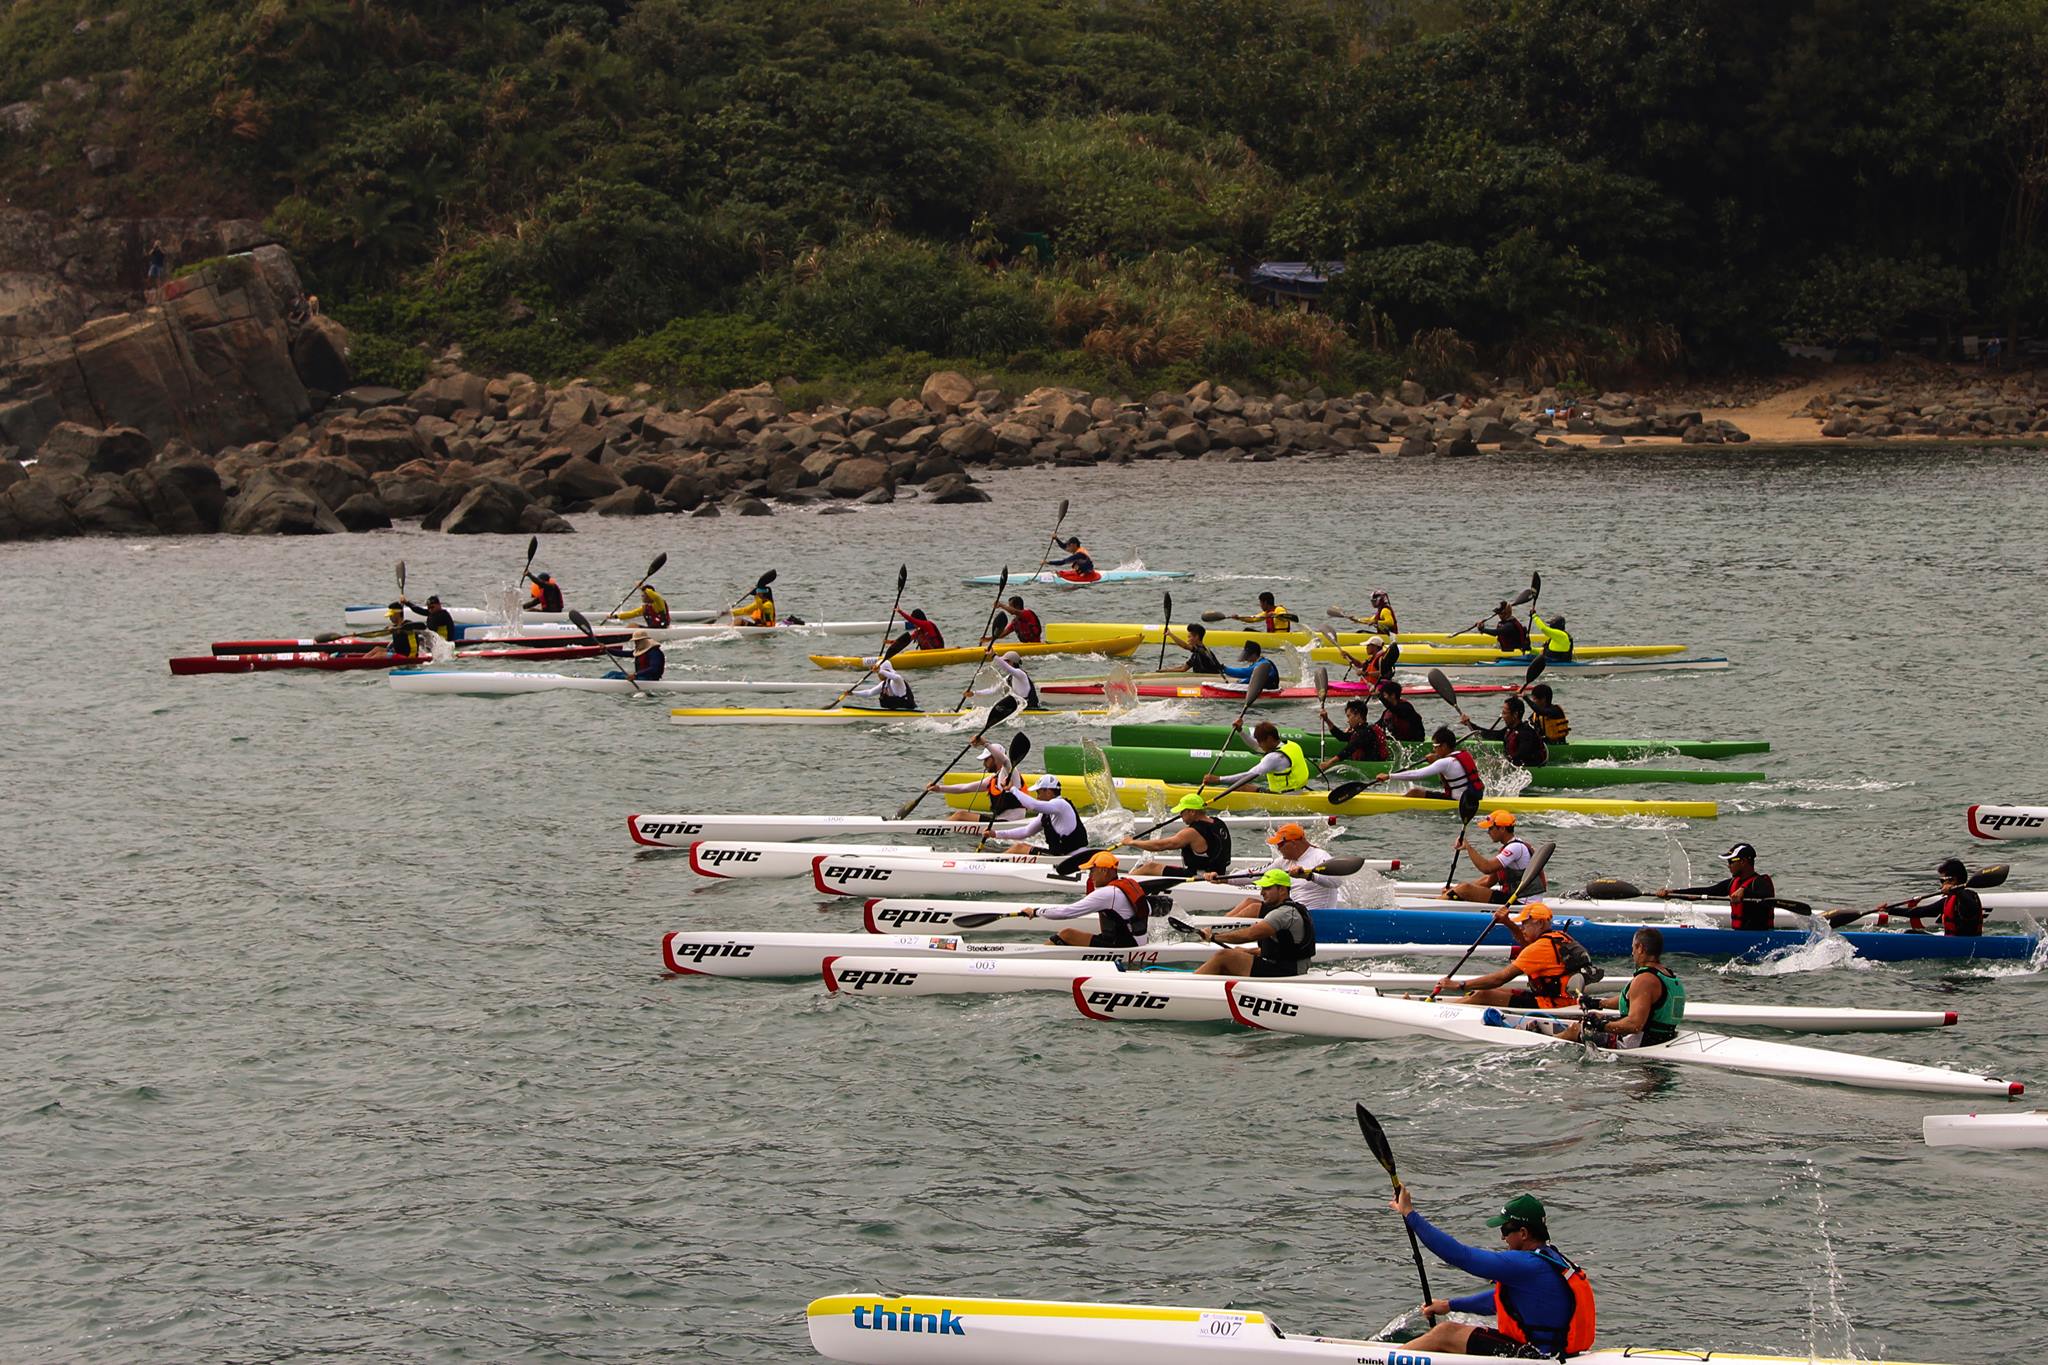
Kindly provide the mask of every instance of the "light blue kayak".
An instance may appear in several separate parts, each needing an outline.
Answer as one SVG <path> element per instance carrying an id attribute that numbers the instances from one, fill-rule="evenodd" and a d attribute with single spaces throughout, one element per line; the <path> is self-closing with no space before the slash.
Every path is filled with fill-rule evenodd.
<path id="1" fill-rule="evenodd" d="M 1097 570 L 1092 578 L 1076 578 L 1063 571 L 1045 570 L 1032 575 L 1012 576 L 1009 581 L 1010 587 L 1042 586 L 1077 588 L 1128 583 L 1188 579 L 1194 577 L 1191 571 L 1167 571 L 1146 569 Z M 993 586 L 1002 581 L 1000 575 L 982 575 L 963 579 L 964 584 L 975 586 Z"/>

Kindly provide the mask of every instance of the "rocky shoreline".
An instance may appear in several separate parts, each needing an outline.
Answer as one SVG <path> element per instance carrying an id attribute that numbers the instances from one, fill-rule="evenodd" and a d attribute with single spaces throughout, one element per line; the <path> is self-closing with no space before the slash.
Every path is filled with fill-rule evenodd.
<path id="1" fill-rule="evenodd" d="M 1013 398 L 953 370 L 931 374 L 917 399 L 790 413 L 771 384 L 733 391 L 697 408 L 670 408 L 643 385 L 621 395 L 580 383 L 551 388 L 521 374 L 485 378 L 446 363 L 414 393 L 351 386 L 346 331 L 328 318 L 297 315 L 298 275 L 281 248 L 264 247 L 217 262 L 170 286 L 160 306 L 96 320 L 58 339 L 24 344 L 0 371 L 0 541 L 97 534 L 311 534 L 378 529 L 404 519 L 453 533 L 567 532 L 566 513 L 771 516 L 777 506 L 889 502 L 903 496 L 944 503 L 986 501 L 975 470 L 1166 460 L 1257 463 L 1300 455 L 1452 458 L 1656 444 L 1745 444 L 1751 436 L 1708 400 L 1694 405 L 1617 392 L 1574 401 L 1552 390 L 1430 395 L 1412 380 L 1385 394 L 1248 396 L 1209 382 L 1136 400 L 1047 387 Z M 2048 399 L 2034 385 L 1972 383 L 1899 394 L 1834 392 L 1811 397 L 1799 415 L 1816 436 L 2001 438 L 2048 431 Z"/>

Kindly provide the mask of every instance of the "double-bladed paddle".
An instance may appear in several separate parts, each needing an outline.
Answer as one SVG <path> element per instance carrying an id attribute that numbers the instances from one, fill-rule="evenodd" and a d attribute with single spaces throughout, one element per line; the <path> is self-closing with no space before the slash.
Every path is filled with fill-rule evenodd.
<path id="1" fill-rule="evenodd" d="M 1628 881 L 1616 878 L 1604 878 L 1589 882 L 1582 894 L 1588 899 L 1631 899 L 1652 895 Z M 1813 907 L 1807 902 L 1777 897 L 1763 899 L 1771 908 L 1801 915 L 1813 914 Z M 1660 898 L 1694 901 L 1718 900 L 1723 898 L 1698 893 L 1688 894 L 1674 892 Z"/>
<path id="2" fill-rule="evenodd" d="M 665 565 L 668 557 L 666 552 L 660 552 L 650 563 L 645 573 L 611 611 L 606 614 L 605 620 L 618 620 L 618 614 L 625 606 Z"/>
<path id="3" fill-rule="evenodd" d="M 578 611 L 571 609 L 568 613 L 570 622 L 578 628 L 606 657 L 621 658 L 616 652 L 598 640 L 590 622 Z M 626 679 L 638 695 L 648 695 L 645 690 L 633 676 L 633 669 L 637 666 L 628 656 L 625 660 L 628 666 L 623 671 Z"/>
<path id="4" fill-rule="evenodd" d="M 1398 1173 L 1389 1141 L 1380 1123 L 1362 1103 L 1356 1103 L 1357 1121 L 1368 1147 L 1389 1176 L 1394 1191 L 1398 1197 L 1404 1187 Z M 1430 1289 L 1417 1237 L 1412 1227 L 1408 1227 L 1403 1219 L 1419 1279 L 1425 1305 L 1434 1301 Z M 1433 1326 L 1436 1320 L 1425 1312 L 1425 1319 Z"/>
<path id="5" fill-rule="evenodd" d="M 1039 565 L 1032 575 L 1029 581 L 1035 585 L 1050 559 L 1050 550 L 1057 544 L 1058 532 L 1069 510 L 1069 501 L 1063 498 L 1059 504 L 1055 525 L 1048 537 L 1047 544 Z"/>
<path id="6" fill-rule="evenodd" d="M 1055 875 L 1063 877 L 1070 876 L 1090 858 L 1101 852 L 1107 851 L 1115 845 L 1083 848 L 1068 855 L 1053 867 Z M 1180 819 L 1180 812 L 1172 812 L 1162 820 L 1123 838 L 1127 840 L 1141 839 Z M 1250 778 L 1240 780 L 1217 794 L 1216 800 L 1220 800 L 1242 788 Z"/>
<path id="7" fill-rule="evenodd" d="M 968 681 L 954 709 L 959 710 L 965 707 L 981 668 L 985 667 L 994 650 L 996 632 L 1002 628 L 1001 623 L 1005 618 L 1001 608 L 1003 604 L 1003 596 L 1009 580 L 1009 571 L 1006 564 L 1001 573 L 984 634 L 985 642 L 982 655 L 973 673 L 969 675 Z"/>
<path id="8" fill-rule="evenodd" d="M 738 606 L 752 598 L 757 598 L 774 583 L 780 571 L 776 569 L 771 569 L 760 576 L 753 588 L 735 600 L 720 614 L 728 617 Z"/>
<path id="9" fill-rule="evenodd" d="M 954 758 L 939 771 L 940 778 L 963 758 L 976 740 L 982 738 L 990 729 L 1004 721 L 1017 710 L 1019 704 L 1015 696 L 1005 696 L 996 702 L 982 726 Z M 921 787 L 913 796 L 899 807 L 895 819 L 907 819 L 928 792 L 928 787 Z"/>
<path id="10" fill-rule="evenodd" d="M 890 630 L 892 629 L 907 581 L 907 564 L 900 565 L 895 597 L 886 620 L 876 662 L 868 667 L 857 679 L 823 708 L 829 710 L 837 708 L 853 691 L 870 677 L 885 659 Z"/>
<path id="11" fill-rule="evenodd" d="M 1507 603 L 1510 609 L 1533 603 L 1540 594 L 1541 581 L 1539 573 L 1532 573 L 1531 584 Z M 1475 632 L 1497 613 L 1497 607 L 1469 626 L 1456 634 L 1463 634 Z"/>
<path id="12" fill-rule="evenodd" d="M 1554 851 L 1555 843 L 1547 842 L 1535 851 L 1516 887 L 1502 908 L 1511 907 L 1519 902 L 1524 891 L 1531 886 Z M 1480 934 L 1445 976 L 1453 979 L 1489 934 L 1495 922 L 1490 915 Z M 1428 999 L 1435 1000 L 1443 988 L 1439 985 L 1433 988 Z"/>
<path id="13" fill-rule="evenodd" d="M 1897 902 L 1882 904 L 1869 910 L 1858 911 L 1840 910 L 1825 912 L 1823 916 L 1831 927 L 1844 927 L 1872 914 L 1894 911 L 1911 911 L 1924 902 L 1942 894 L 1941 889 L 1909 897 Z M 1987 867 L 1969 875 L 1964 885 L 1973 890 L 1997 887 L 2006 881 L 2010 870 L 2009 865 L 2000 864 Z"/>
<path id="14" fill-rule="evenodd" d="M 1167 645 L 1171 634 L 1172 598 L 1170 591 L 1163 592 L 1162 623 L 1162 635 L 1158 665 L 1159 670 L 1164 671 Z"/>
<path id="15" fill-rule="evenodd" d="M 524 564 L 518 581 L 524 582 L 532 578 L 531 567 L 538 551 L 538 539 L 536 535 L 530 537 Z"/>

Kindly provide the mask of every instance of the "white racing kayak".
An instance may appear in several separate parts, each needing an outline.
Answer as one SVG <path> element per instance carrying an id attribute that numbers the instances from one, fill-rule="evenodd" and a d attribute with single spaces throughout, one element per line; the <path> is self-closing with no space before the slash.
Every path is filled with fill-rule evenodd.
<path id="1" fill-rule="evenodd" d="M 1978 839 L 1989 841 L 2030 840 L 2048 838 L 2048 806 L 2021 806 L 1971 805 L 1966 812 L 1966 824 L 1970 834 Z"/>
<path id="2" fill-rule="evenodd" d="M 1226 997 L 1234 1018 L 1248 1026 L 1313 1036 L 1377 1040 L 1428 1037 L 1474 1045 L 1505 1048 L 1550 1047 L 1586 1051 L 1582 1045 L 1516 1029 L 1485 1025 L 1480 1007 L 1398 999 L 1354 989 L 1304 989 L 1285 981 L 1235 981 Z M 2023 1083 L 1932 1066 L 1780 1043 L 1734 1038 L 1686 1029 L 1670 1042 L 1626 1050 L 1599 1049 L 1596 1054 L 1633 1062 L 1665 1062 L 1782 1078 L 1831 1082 L 1861 1087 L 1940 1093 L 2011 1096 L 2023 1093 Z"/>
<path id="3" fill-rule="evenodd" d="M 2030 1110 L 2016 1113 L 1983 1113 L 1928 1115 L 1923 1120 L 1924 1143 L 1932 1147 L 1963 1147 L 1989 1149 L 2048 1148 L 2048 1113 Z"/>
<path id="4" fill-rule="evenodd" d="M 985 715 L 987 709 L 932 711 L 887 710 L 847 705 L 836 708 L 810 707 L 745 707 L 723 708 L 700 707 L 674 708 L 670 713 L 672 724 L 696 726 L 723 725 L 844 725 L 866 723 L 895 723 L 927 720 L 956 721 Z M 1102 717 L 1112 713 L 1106 708 L 1044 708 L 1020 710 L 1011 714 L 1013 722 L 1029 718 Z"/>
<path id="5" fill-rule="evenodd" d="M 813 1300 L 806 1311 L 812 1349 L 827 1359 L 866 1365 L 1186 1365 L 1192 1361 L 1216 1361 L 1223 1365 L 1296 1365 L 1322 1361 L 1330 1365 L 1492 1365 L 1500 1359 L 1439 1351 L 1416 1351 L 1399 1342 L 1322 1337 L 1282 1330 L 1257 1310 L 974 1298 L 968 1296 L 847 1292 Z M 1633 1347 L 1590 1350 L 1570 1357 L 1574 1365 L 1902 1365 L 1892 1362 L 1745 1354 L 1739 1351 L 1673 1350 Z"/>
<path id="6" fill-rule="evenodd" d="M 1559 913 L 1597 919 L 1655 919 L 1667 917 L 1693 923 L 1726 926 L 1732 914 L 1726 900 L 1695 900 L 1661 899 L 1651 896 L 1627 899 L 1588 898 L 1569 893 L 1532 893 L 1523 899 L 1542 902 Z M 2048 912 L 2048 891 L 1986 891 L 1978 893 L 1987 919 L 2016 919 Z M 1488 908 L 1480 904 L 1441 899 L 1441 884 L 1401 881 L 1392 886 L 1400 908 L 1446 910 Z M 1815 916 L 1780 909 L 1774 912 L 1775 928 L 1810 930 Z M 1872 914 L 1855 927 L 1867 928 L 1888 922 L 1886 914 Z M 1922 908 L 1923 916 L 1938 917 L 1930 899 Z M 1814 901 L 1814 911 L 1821 914 L 1834 907 Z"/>
<path id="7" fill-rule="evenodd" d="M 628 831 L 635 842 L 650 847 L 684 848 L 699 839 L 788 841 L 851 836 L 896 836 L 920 839 L 979 838 L 983 821 L 955 822 L 942 819 L 896 820 L 885 817 L 849 815 L 705 815 L 679 814 L 629 814 Z M 1235 815 L 1222 817 L 1236 830 L 1254 831 L 1260 840 L 1281 823 L 1299 823 L 1321 835 L 1326 831 L 1333 837 L 1342 833 L 1333 815 L 1295 820 L 1283 815 Z M 894 852 L 893 847 L 877 846 L 877 852 Z"/>
<path id="8" fill-rule="evenodd" d="M 474 607 L 447 607 L 454 625 L 465 627 L 501 627 L 508 624 L 505 613 L 499 609 Z M 348 606 L 343 611 L 344 624 L 352 628 L 380 628 L 387 624 L 389 607 L 387 603 Z M 573 625 L 566 610 L 561 612 L 521 611 L 510 625 Z M 620 621 L 592 608 L 579 611 L 597 629 L 632 629 L 637 620 Z M 671 609 L 671 621 L 675 623 L 710 623 L 723 613 L 712 611 L 688 611 Z M 418 603 L 406 611 L 407 619 L 425 621 L 425 610 Z"/>
<path id="9" fill-rule="evenodd" d="M 643 627 L 633 621 L 610 621 L 602 623 L 592 619 L 592 628 L 602 633 L 641 631 L 662 643 L 707 640 L 772 639 L 786 637 L 853 635 L 880 636 L 890 624 L 884 621 L 780 622 L 773 626 L 736 626 L 728 622 L 673 625 L 666 627 Z M 578 637 L 583 632 L 573 623 L 522 623 L 523 638 L 550 637 Z M 475 634 L 466 626 L 461 637 L 467 641 L 493 638 L 488 627 Z"/>
<path id="10" fill-rule="evenodd" d="M 1086 890 L 1079 872 L 1064 877 L 1054 874 L 1055 857 L 1020 866 L 1009 854 L 992 860 L 981 855 L 937 857 L 856 855 L 825 856 L 816 861 L 814 872 L 815 885 L 822 893 L 849 896 L 955 896 L 976 892 L 1044 894 L 1061 903 L 1079 898 Z M 1234 886 L 1187 882 L 1170 892 L 1178 902 L 1227 909 L 1251 894 L 1248 883 Z M 1123 851 L 1118 858 L 1126 869 L 1134 868 L 1157 855 Z M 1233 858 L 1233 870 L 1246 871 L 1265 866 L 1268 858 Z"/>
<path id="11" fill-rule="evenodd" d="M 1216 1020 L 1230 1018 L 1221 993 L 1223 977 L 1197 977 L 1186 971 L 1143 969 L 1102 973 L 1095 964 L 1040 959 L 977 957 L 958 962 L 926 957 L 909 964 L 898 958 L 848 955 L 825 960 L 825 985 L 833 991 L 877 997 L 1033 992 L 1055 992 L 1070 996 L 1081 983 L 1094 983 L 1090 988 L 1114 991 L 1170 989 L 1188 982 L 1213 997 Z M 1435 978 L 1420 979 L 1417 973 L 1333 972 L 1308 975 L 1298 980 L 1317 983 L 1384 986 L 1432 985 Z"/>
<path id="12" fill-rule="evenodd" d="M 662 962 L 671 973 L 742 978 L 818 977 L 827 958 L 844 956 L 879 957 L 914 963 L 936 957 L 951 961 L 1039 959 L 1070 962 L 1091 971 L 1108 962 L 1140 966 L 1192 964 L 1205 960 L 1215 950 L 1204 944 L 1143 945 L 1126 948 L 1069 947 L 1064 945 L 970 943 L 958 936 L 682 931 L 662 937 Z"/>
<path id="13" fill-rule="evenodd" d="M 394 670 L 389 676 L 390 685 L 399 692 L 434 695 L 508 696 L 560 691 L 577 691 L 627 695 L 655 696 L 743 691 L 812 693 L 836 691 L 831 685 L 807 682 L 759 682 L 743 680 L 675 679 L 635 682 L 626 679 L 541 672 L 477 670 L 433 667 Z"/>
<path id="14" fill-rule="evenodd" d="M 816 881 L 819 862 L 846 860 L 844 866 L 867 861 L 885 864 L 892 877 L 899 869 L 906 880 L 926 867 L 943 870 L 931 874 L 936 877 L 957 871 L 960 880 L 947 882 L 955 890 L 967 889 L 967 883 L 981 881 L 983 890 L 1028 889 L 1049 883 L 1071 897 L 1081 890 L 1079 875 L 1064 879 L 1050 878 L 1052 866 L 1060 860 L 1054 856 L 992 852 L 976 853 L 924 846 L 733 840 L 706 840 L 688 844 L 690 868 L 701 876 L 717 878 L 767 877 L 774 878 L 812 877 Z M 866 881 L 891 885 L 890 876 L 849 872 L 837 878 L 851 887 Z M 1129 851 L 1118 855 L 1124 866 L 1135 867 L 1152 855 Z M 833 888 L 827 895 L 873 894 L 865 891 Z M 1021 878 L 1006 875 L 1010 870 L 1021 874 Z"/>

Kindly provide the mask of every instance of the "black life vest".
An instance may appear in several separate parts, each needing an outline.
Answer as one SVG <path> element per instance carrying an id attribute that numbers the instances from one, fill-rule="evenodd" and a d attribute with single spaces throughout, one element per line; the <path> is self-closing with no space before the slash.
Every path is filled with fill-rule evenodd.
<path id="1" fill-rule="evenodd" d="M 1205 853 L 1196 854 L 1191 847 L 1183 846 L 1180 850 L 1183 867 L 1190 876 L 1198 876 L 1204 872 L 1213 871 L 1220 875 L 1228 871 L 1233 857 L 1230 831 L 1227 822 L 1213 816 L 1198 823 L 1196 827 L 1207 845 Z"/>
<path id="2" fill-rule="evenodd" d="M 1541 766 L 1548 761 L 1547 747 L 1540 727 L 1534 722 L 1526 720 L 1519 724 L 1504 727 L 1505 733 L 1503 744 L 1505 754 L 1509 761 L 1524 768 Z"/>
<path id="3" fill-rule="evenodd" d="M 1316 937 L 1314 923 L 1309 909 L 1290 898 L 1266 909 L 1266 914 L 1283 906 L 1291 906 L 1300 914 L 1306 932 L 1304 942 L 1297 944 L 1289 942 L 1283 934 L 1277 933 L 1260 941 L 1259 959 L 1263 969 L 1259 975 L 1299 975 L 1306 963 L 1316 955 Z"/>
<path id="4" fill-rule="evenodd" d="M 1983 932 L 1983 908 L 1980 899 L 1973 890 L 1965 887 L 1944 894 L 1939 910 L 1944 934 L 1952 936 L 1981 936 Z"/>
<path id="5" fill-rule="evenodd" d="M 1219 675 L 1223 672 L 1222 665 L 1213 652 L 1205 644 L 1195 644 L 1190 647 L 1188 663 L 1189 673 Z"/>
<path id="6" fill-rule="evenodd" d="M 1498 648 L 1504 653 L 1528 652 L 1530 639 L 1526 626 L 1516 617 L 1497 624 L 1496 637 Z"/>
<path id="7" fill-rule="evenodd" d="M 1402 700 L 1392 704 L 1385 704 L 1379 724 L 1397 741 L 1414 742 L 1422 740 L 1425 735 L 1425 728 L 1419 713 L 1411 703 Z"/>
<path id="8" fill-rule="evenodd" d="M 645 651 L 636 658 L 634 676 L 637 681 L 653 681 L 662 679 L 665 672 L 665 653 L 658 645 Z"/>
<path id="9" fill-rule="evenodd" d="M 1049 815 L 1040 824 L 1048 853 L 1065 854 L 1074 852 L 1088 845 L 1089 839 L 1084 822 L 1075 810 L 1073 831 L 1065 835 L 1056 833 Z M 1067 798 L 1060 796 L 1059 800 L 1073 810 L 1072 802 Z"/>

